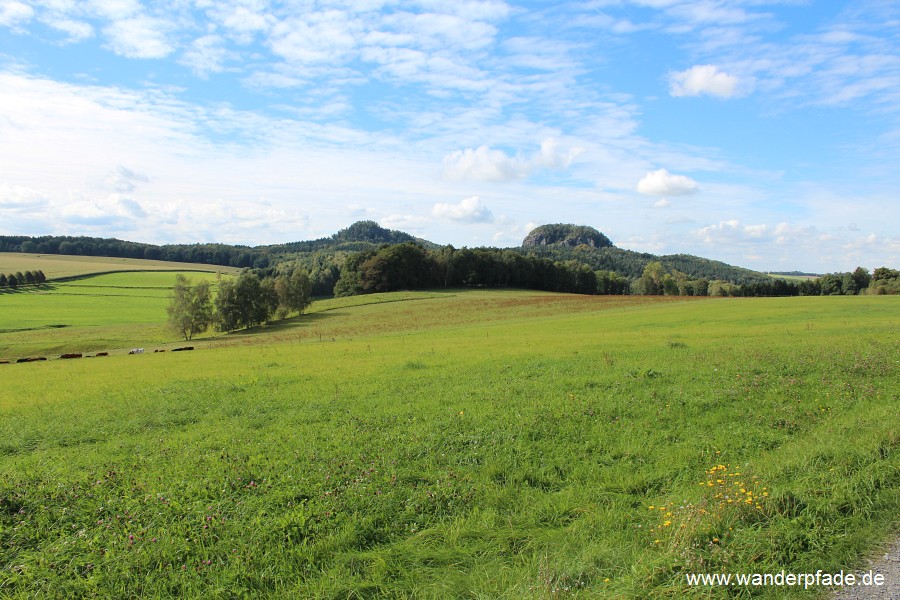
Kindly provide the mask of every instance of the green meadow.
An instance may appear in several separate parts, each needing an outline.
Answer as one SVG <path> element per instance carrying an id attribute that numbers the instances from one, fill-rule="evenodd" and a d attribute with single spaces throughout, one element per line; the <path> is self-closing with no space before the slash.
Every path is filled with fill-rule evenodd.
<path id="1" fill-rule="evenodd" d="M 825 589 L 688 587 L 685 573 L 760 573 L 853 569 L 900 525 L 900 376 L 900 303 L 888 296 L 715 299 L 574 296 L 526 291 L 449 291 L 364 296 L 315 302 L 307 315 L 244 332 L 200 339 L 196 351 L 0 365 L 0 598 L 174 597 L 219 598 L 700 598 L 825 596 Z M 0 295 L 0 345 L 48 353 L 63 347 L 52 324 L 71 324 L 72 351 L 136 346 L 141 333 L 153 329 L 160 345 L 178 342 L 163 326 L 168 284 L 160 274 L 116 274 L 36 293 Z M 37 329 L 10 332 L 18 322 Z"/>
<path id="2" fill-rule="evenodd" d="M 177 271 L 124 272 L 83 276 L 79 278 L 0 292 L 0 358 L 18 357 L 27 355 L 121 349 L 177 341 L 166 325 L 166 310 Z M 210 273 L 183 273 L 195 282 L 207 280 L 215 284 L 217 275 Z"/>

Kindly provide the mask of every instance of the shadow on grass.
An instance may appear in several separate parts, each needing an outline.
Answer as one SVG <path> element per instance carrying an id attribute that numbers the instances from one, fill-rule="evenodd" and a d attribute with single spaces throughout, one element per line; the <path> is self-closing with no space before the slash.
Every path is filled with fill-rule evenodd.
<path id="1" fill-rule="evenodd" d="M 29 284 L 21 285 L 15 288 L 4 287 L 6 288 L 0 288 L 0 295 L 9 295 L 33 292 L 43 292 L 56 290 L 58 286 L 51 283 L 45 283 L 41 284 Z"/>
<path id="2" fill-rule="evenodd" d="M 335 317 L 343 316 L 347 313 L 337 310 L 331 311 L 299 315 L 291 318 L 270 322 L 266 324 L 236 331 L 226 334 L 225 338 L 239 338 L 251 336 L 258 334 L 282 333 L 295 331 L 299 329 L 305 329 L 322 323 Z"/>

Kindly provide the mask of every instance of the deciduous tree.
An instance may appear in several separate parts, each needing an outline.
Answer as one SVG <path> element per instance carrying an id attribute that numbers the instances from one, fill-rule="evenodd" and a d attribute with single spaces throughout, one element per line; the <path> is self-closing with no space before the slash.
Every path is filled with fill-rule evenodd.
<path id="1" fill-rule="evenodd" d="M 209 282 L 202 282 L 196 285 L 192 285 L 190 279 L 178 273 L 168 309 L 170 327 L 182 334 L 185 340 L 191 340 L 194 335 L 204 332 L 208 329 L 213 320 L 212 305 Z"/>

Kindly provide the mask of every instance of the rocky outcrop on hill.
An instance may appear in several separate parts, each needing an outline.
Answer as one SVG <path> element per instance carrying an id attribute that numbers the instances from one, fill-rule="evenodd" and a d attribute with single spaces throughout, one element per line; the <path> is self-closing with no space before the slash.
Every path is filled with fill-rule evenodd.
<path id="1" fill-rule="evenodd" d="M 592 227 L 569 224 L 550 224 L 540 226 L 531 231 L 523 241 L 522 246 L 546 246 L 551 245 L 575 247 L 585 245 L 595 248 L 612 247 L 612 243 L 605 235 Z"/>

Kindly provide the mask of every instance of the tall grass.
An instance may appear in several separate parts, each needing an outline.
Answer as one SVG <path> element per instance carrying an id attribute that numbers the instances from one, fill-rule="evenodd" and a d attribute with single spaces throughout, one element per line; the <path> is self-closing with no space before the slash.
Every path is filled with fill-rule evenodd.
<path id="1" fill-rule="evenodd" d="M 900 502 L 896 302 L 891 298 L 797 298 L 645 303 L 577 303 L 544 294 L 460 293 L 427 299 L 333 308 L 330 317 L 284 325 L 324 333 L 300 338 L 278 328 L 230 338 L 233 344 L 202 351 L 4 366 L 0 403 L 0 597 L 172 597 L 647 598 L 805 595 L 796 589 L 688 589 L 683 573 L 697 571 L 758 572 L 849 568 L 895 525 Z"/>

